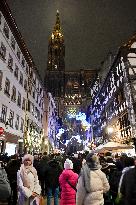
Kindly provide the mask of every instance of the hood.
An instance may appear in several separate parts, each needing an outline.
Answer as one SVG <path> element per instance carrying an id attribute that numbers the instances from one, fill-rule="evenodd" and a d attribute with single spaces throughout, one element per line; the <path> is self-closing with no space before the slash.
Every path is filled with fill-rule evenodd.
<path id="1" fill-rule="evenodd" d="M 128 166 L 130 167 L 125 167 L 122 171 L 123 174 L 132 168 L 134 168 L 134 166 Z"/>

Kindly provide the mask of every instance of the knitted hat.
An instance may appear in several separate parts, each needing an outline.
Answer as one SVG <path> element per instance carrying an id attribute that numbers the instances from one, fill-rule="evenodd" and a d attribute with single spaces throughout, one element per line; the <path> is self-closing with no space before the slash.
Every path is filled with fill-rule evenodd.
<path id="1" fill-rule="evenodd" d="M 73 164 L 71 160 L 67 159 L 66 160 L 64 164 L 64 168 L 67 169 L 73 169 Z"/>
<path id="2" fill-rule="evenodd" d="M 23 164 L 26 159 L 30 159 L 33 164 L 33 156 L 30 154 L 25 154 L 23 158 L 22 157 L 22 162 Z"/>
<path id="3" fill-rule="evenodd" d="M 97 155 L 93 153 L 89 153 L 86 158 L 86 162 L 90 169 L 93 170 L 101 169 L 101 167 L 98 156 Z"/>

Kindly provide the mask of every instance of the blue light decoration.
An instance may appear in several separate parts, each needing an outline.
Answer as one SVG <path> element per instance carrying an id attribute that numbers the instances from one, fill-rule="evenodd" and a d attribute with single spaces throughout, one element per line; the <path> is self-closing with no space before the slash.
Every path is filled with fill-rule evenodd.
<path id="1" fill-rule="evenodd" d="M 86 121 L 86 114 L 84 113 L 79 112 L 76 116 L 76 120 L 85 121 Z"/>
<path id="2" fill-rule="evenodd" d="M 86 114 L 81 112 L 79 112 L 76 116 L 76 120 L 80 120 L 82 125 L 85 130 L 85 131 L 89 130 L 91 125 L 86 121 Z"/>
<path id="3" fill-rule="evenodd" d="M 66 131 L 62 128 L 60 128 L 59 131 L 56 136 L 59 140 L 60 138 L 60 136 Z"/>
<path id="4" fill-rule="evenodd" d="M 79 112 L 77 113 L 76 107 L 75 109 L 73 108 L 69 108 L 67 111 L 67 115 L 69 119 L 76 119 L 76 121 L 80 121 L 82 126 L 82 128 L 84 131 L 88 131 L 85 133 L 87 134 L 90 129 L 90 125 L 91 127 L 90 122 L 89 124 L 86 120 L 86 114 L 83 112 Z M 70 141 L 74 138 L 80 143 L 82 142 L 81 137 L 82 136 L 78 135 L 72 136 L 70 140 L 66 140 L 66 142 L 65 143 L 60 141 L 60 138 L 63 133 L 65 133 L 66 130 L 62 128 L 57 131 L 59 131 L 56 136 L 59 141 L 67 146 L 67 145 L 69 142 Z M 83 145 L 84 143 L 84 145 L 87 144 L 88 141 L 86 141 L 88 140 L 84 141 Z"/>

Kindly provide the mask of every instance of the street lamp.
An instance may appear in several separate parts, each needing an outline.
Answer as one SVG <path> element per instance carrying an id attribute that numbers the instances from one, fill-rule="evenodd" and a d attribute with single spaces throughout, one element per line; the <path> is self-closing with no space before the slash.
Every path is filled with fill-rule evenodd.
<path id="1" fill-rule="evenodd" d="M 114 130 L 113 127 L 107 127 L 107 130 L 108 134 L 112 134 Z"/>

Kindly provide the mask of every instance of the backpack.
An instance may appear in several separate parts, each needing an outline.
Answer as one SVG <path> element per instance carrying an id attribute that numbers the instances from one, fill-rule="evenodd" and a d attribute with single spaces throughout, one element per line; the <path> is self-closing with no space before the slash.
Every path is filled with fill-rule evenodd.
<path id="1" fill-rule="evenodd" d="M 5 201 L 6 200 L 10 197 L 11 193 L 11 189 L 7 176 L 6 172 L 4 168 L 0 168 L 0 201 Z"/>

